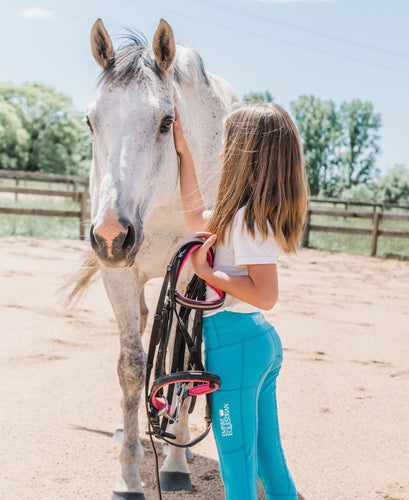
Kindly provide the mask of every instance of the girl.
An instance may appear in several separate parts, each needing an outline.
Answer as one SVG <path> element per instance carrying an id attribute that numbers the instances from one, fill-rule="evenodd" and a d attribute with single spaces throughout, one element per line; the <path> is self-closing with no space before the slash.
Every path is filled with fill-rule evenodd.
<path id="1" fill-rule="evenodd" d="M 222 387 L 212 395 L 213 429 L 219 456 L 221 474 L 227 500 L 257 500 L 257 476 L 261 479 L 267 500 L 297 500 L 297 493 L 293 480 L 288 470 L 281 445 L 277 418 L 276 395 L 276 381 L 283 357 L 281 341 L 275 330 L 264 318 L 259 309 L 270 310 L 279 298 L 276 265 L 276 247 L 288 253 L 295 251 L 301 234 L 306 207 L 307 193 L 300 141 L 297 130 L 288 113 L 276 104 L 261 104 L 243 107 L 230 114 L 224 121 L 224 147 L 221 155 L 223 166 L 215 207 L 212 212 L 207 212 L 200 192 L 192 158 L 181 128 L 178 114 L 176 110 L 174 129 L 175 147 L 180 159 L 180 188 L 185 221 L 188 227 L 195 231 L 206 231 L 207 242 L 191 256 L 194 272 L 208 283 L 225 291 L 227 295 L 223 306 L 204 315 L 203 330 L 206 369 L 221 376 Z M 215 243 L 216 249 L 214 267 L 210 268 L 207 261 L 207 251 Z M 212 298 L 209 287 L 208 299 Z"/>

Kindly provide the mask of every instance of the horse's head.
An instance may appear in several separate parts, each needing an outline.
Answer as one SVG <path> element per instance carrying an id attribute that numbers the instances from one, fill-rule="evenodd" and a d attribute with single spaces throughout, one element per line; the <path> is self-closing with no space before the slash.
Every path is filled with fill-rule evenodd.
<path id="1" fill-rule="evenodd" d="M 87 111 L 87 121 L 93 136 L 93 157 L 90 176 L 91 216 L 91 244 L 103 266 L 114 268 L 130 267 L 143 241 L 143 225 L 153 207 L 169 205 L 178 188 L 178 162 L 175 150 L 172 129 L 174 118 L 173 85 L 173 63 L 175 58 L 176 46 L 172 29 L 166 21 L 161 20 L 153 38 L 152 48 L 148 47 L 138 38 L 134 38 L 133 43 L 115 53 L 111 39 L 101 20 L 97 19 L 91 31 L 91 48 L 94 58 L 103 71 L 101 78 L 102 87 L 99 95 Z"/>

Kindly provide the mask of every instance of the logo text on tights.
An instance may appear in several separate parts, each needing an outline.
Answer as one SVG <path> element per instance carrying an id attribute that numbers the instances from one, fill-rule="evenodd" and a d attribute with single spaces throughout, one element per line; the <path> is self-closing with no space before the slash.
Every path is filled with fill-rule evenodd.
<path id="1" fill-rule="evenodd" d="M 224 404 L 222 409 L 219 409 L 220 425 L 221 425 L 222 437 L 232 436 L 233 435 L 232 428 L 232 423 L 231 423 L 229 406 L 228 404 Z"/>

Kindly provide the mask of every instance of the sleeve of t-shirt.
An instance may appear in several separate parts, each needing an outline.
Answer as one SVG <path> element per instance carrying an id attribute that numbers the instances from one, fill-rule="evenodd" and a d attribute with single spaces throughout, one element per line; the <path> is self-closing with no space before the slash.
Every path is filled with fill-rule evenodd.
<path id="1" fill-rule="evenodd" d="M 256 226 L 254 238 L 247 230 L 246 226 L 242 224 L 243 220 L 243 213 L 241 210 L 235 220 L 233 228 L 233 245 L 235 257 L 235 265 L 269 264 L 277 262 L 276 257 L 275 243 L 272 234 L 265 239 L 264 240 Z"/>

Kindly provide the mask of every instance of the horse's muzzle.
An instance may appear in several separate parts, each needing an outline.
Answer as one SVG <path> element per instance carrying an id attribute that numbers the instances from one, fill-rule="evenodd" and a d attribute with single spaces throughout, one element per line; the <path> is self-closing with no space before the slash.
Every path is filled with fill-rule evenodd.
<path id="1" fill-rule="evenodd" d="M 143 241 L 143 230 L 136 231 L 134 226 L 128 221 L 122 221 L 114 224 L 101 223 L 91 226 L 90 235 L 91 246 L 95 251 L 100 262 L 104 267 L 113 268 L 125 268 L 133 265 L 136 255 Z"/>

